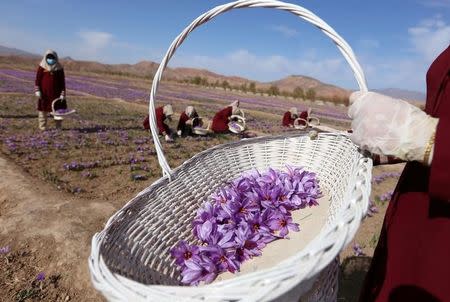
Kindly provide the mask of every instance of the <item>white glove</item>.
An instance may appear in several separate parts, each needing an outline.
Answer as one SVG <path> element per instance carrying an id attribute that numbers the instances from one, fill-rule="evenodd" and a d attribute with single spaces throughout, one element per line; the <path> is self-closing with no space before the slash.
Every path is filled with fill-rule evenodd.
<path id="1" fill-rule="evenodd" d="M 353 134 L 350 136 L 354 143 L 367 150 L 373 153 L 394 156 L 407 161 L 423 161 L 426 148 L 432 135 L 436 130 L 438 119 L 430 116 L 417 107 L 402 100 L 396 99 L 380 94 L 372 92 L 363 93 L 361 92 L 353 92 L 350 97 L 350 106 L 348 114 L 352 121 Z"/>
<path id="2" fill-rule="evenodd" d="M 181 136 L 182 135 L 182 131 L 180 130 L 178 130 L 177 133 L 178 136 Z"/>
<path id="3" fill-rule="evenodd" d="M 165 137 L 165 141 L 168 142 L 172 142 L 173 140 L 170 136 L 166 134 Z"/>
<path id="4" fill-rule="evenodd" d="M 39 98 L 41 98 L 41 92 L 38 90 L 39 91 L 35 91 L 35 96 Z"/>
<path id="5" fill-rule="evenodd" d="M 65 95 L 61 94 L 60 97 L 61 100 L 64 100 L 65 99 Z"/>

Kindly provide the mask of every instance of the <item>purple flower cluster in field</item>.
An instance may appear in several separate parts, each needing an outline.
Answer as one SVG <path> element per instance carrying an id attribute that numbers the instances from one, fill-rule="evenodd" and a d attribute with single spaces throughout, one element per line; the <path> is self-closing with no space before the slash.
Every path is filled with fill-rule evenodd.
<path id="1" fill-rule="evenodd" d="M 389 178 L 399 178 L 401 174 L 402 173 L 389 172 L 387 172 L 373 177 L 372 182 L 378 184 L 382 183 L 385 180 Z"/>
<path id="2" fill-rule="evenodd" d="M 45 278 L 45 274 L 44 272 L 40 272 L 36 277 L 36 281 L 43 281 Z"/>
<path id="3" fill-rule="evenodd" d="M 74 161 L 70 163 L 65 163 L 63 166 L 65 170 L 77 171 L 81 171 L 85 169 L 89 169 L 99 167 L 100 163 L 98 160 L 94 162 L 84 162 L 86 163 L 78 162 Z"/>
<path id="4" fill-rule="evenodd" d="M 354 255 L 357 256 L 363 256 L 366 254 L 363 251 L 361 246 L 357 243 L 355 243 L 352 248 L 353 248 Z"/>
<path id="5" fill-rule="evenodd" d="M 390 192 L 387 192 L 379 196 L 380 201 L 389 201 L 391 200 L 393 195 L 393 191 L 388 191 Z"/>
<path id="6" fill-rule="evenodd" d="M 374 216 L 374 215 L 379 212 L 378 211 L 377 207 L 376 207 L 374 202 L 371 200 L 369 200 L 369 203 L 367 215 L 370 217 Z"/>
<path id="7" fill-rule="evenodd" d="M 159 90 L 157 97 L 160 102 L 177 102 L 190 103 L 192 100 L 201 101 L 210 108 L 217 110 L 224 104 L 212 103 L 210 101 L 231 102 L 238 98 L 244 106 L 251 108 L 267 108 L 273 110 L 281 110 L 295 106 L 301 111 L 306 110 L 306 105 L 288 99 L 255 95 L 244 95 L 231 92 L 227 92 L 217 89 L 205 89 L 183 85 L 169 85 L 163 84 Z M 134 85 L 129 81 L 102 81 L 95 77 L 81 76 L 66 76 L 66 86 L 70 93 L 81 94 L 87 94 L 105 98 L 117 98 L 132 102 L 139 101 L 147 101 L 149 97 L 149 89 L 141 88 Z M 32 93 L 34 85 L 35 72 L 31 71 L 0 69 L 0 92 L 13 92 Z M 334 106 L 311 104 L 310 106 L 314 108 L 313 112 L 316 116 L 342 120 L 349 120 L 345 108 L 338 108 Z"/>
<path id="8" fill-rule="evenodd" d="M 1 247 L 0 250 L 0 255 L 4 255 L 9 253 L 10 251 L 10 246 L 3 246 L 5 247 Z"/>
<path id="9" fill-rule="evenodd" d="M 286 238 L 290 231 L 299 231 L 299 225 L 293 222 L 292 211 L 316 205 L 321 193 L 316 175 L 301 168 L 287 167 L 287 171 L 283 172 L 270 169 L 265 173 L 254 171 L 245 174 L 228 185 L 217 190 L 199 210 L 192 224 L 194 236 L 203 244 L 191 245 L 184 241 L 179 242 L 171 251 L 171 255 L 175 258 L 176 264 L 180 267 L 183 284 L 197 285 L 201 282 L 210 283 L 221 273 L 228 271 L 232 273 L 240 270 L 241 264 L 245 261 L 262 254 L 262 249 L 269 243 L 278 239 Z"/>

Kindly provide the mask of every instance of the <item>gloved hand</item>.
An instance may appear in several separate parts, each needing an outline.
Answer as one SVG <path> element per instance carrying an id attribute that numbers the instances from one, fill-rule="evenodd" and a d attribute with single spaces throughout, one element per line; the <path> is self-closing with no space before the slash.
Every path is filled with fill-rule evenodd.
<path id="1" fill-rule="evenodd" d="M 166 134 L 165 137 L 165 141 L 168 142 L 173 142 L 173 140 L 170 136 Z"/>
<path id="2" fill-rule="evenodd" d="M 35 96 L 39 98 L 41 98 L 41 92 L 38 90 L 39 91 L 35 91 Z"/>
<path id="3" fill-rule="evenodd" d="M 182 136 L 182 131 L 180 130 L 178 130 L 177 133 L 178 136 Z"/>
<path id="4" fill-rule="evenodd" d="M 350 97 L 351 104 L 348 114 L 352 121 L 353 134 L 350 136 L 354 143 L 364 149 L 374 153 L 394 156 L 407 161 L 423 161 L 426 148 L 429 143 L 431 137 L 436 130 L 438 119 L 430 116 L 417 107 L 402 100 L 396 99 L 380 94 L 372 92 L 363 93 L 361 92 L 354 92 Z"/>
<path id="5" fill-rule="evenodd" d="M 65 99 L 65 95 L 61 94 L 60 97 L 61 100 L 64 100 Z"/>

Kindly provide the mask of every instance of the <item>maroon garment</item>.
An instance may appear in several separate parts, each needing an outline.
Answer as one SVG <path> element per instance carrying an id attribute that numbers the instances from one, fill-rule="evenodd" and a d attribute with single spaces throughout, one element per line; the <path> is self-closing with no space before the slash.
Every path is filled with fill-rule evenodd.
<path id="1" fill-rule="evenodd" d="M 303 119 L 304 121 L 300 120 L 299 123 L 301 125 L 306 125 L 306 122 L 305 121 L 308 121 L 308 115 L 307 111 L 302 111 L 299 116 L 299 118 Z"/>
<path id="2" fill-rule="evenodd" d="M 59 69 L 55 71 L 51 72 L 39 66 L 37 70 L 35 82 L 35 91 L 41 91 L 41 96 L 38 101 L 38 105 L 37 110 L 41 111 L 52 112 L 52 104 L 53 100 L 58 99 L 61 95 L 65 96 L 65 77 L 63 69 Z"/>
<path id="3" fill-rule="evenodd" d="M 186 125 L 186 122 L 190 120 L 191 118 L 184 112 L 182 112 L 180 116 L 178 124 L 177 129 L 179 132 L 181 130 L 183 134 L 191 134 L 191 128 Z M 197 119 L 193 121 L 192 127 L 197 127 L 199 124 L 199 120 Z M 195 111 L 191 119 L 196 118 L 198 118 L 198 115 Z"/>
<path id="4" fill-rule="evenodd" d="M 166 117 L 163 112 L 163 107 L 159 107 L 155 110 L 157 122 L 157 127 L 159 131 L 160 136 L 161 135 L 165 132 L 165 134 L 170 135 L 171 133 L 170 129 L 168 125 L 164 123 Z M 143 124 L 144 128 L 148 130 L 150 129 L 149 120 L 149 116 L 147 115 L 143 122 Z"/>
<path id="5" fill-rule="evenodd" d="M 427 94 L 426 113 L 439 118 L 431 168 L 427 167 L 418 162 L 411 162 L 406 165 L 386 213 L 379 241 L 360 297 L 360 301 L 450 301 L 450 140 L 448 139 L 450 131 L 450 85 L 449 81 L 450 65 L 450 46 L 439 56 L 431 66 L 427 74 Z"/>
<path id="6" fill-rule="evenodd" d="M 287 127 L 293 126 L 294 124 L 294 120 L 291 116 L 291 112 L 287 111 L 284 115 L 282 121 L 282 126 Z"/>
<path id="7" fill-rule="evenodd" d="M 229 118 L 232 114 L 232 108 L 233 107 L 229 106 L 218 112 L 215 115 L 212 122 L 212 130 L 216 133 L 225 133 L 229 131 L 228 122 L 229 124 Z"/>

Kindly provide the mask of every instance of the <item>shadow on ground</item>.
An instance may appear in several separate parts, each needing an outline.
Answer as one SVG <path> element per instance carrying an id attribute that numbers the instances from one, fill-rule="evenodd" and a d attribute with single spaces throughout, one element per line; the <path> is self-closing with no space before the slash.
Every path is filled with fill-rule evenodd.
<path id="1" fill-rule="evenodd" d="M 364 280 L 366 274 L 369 268 L 372 258 L 373 257 L 361 256 L 355 256 L 351 257 L 347 257 L 342 263 L 340 267 L 338 302 L 354 302 L 358 301 L 359 294 L 361 290 Z"/>

